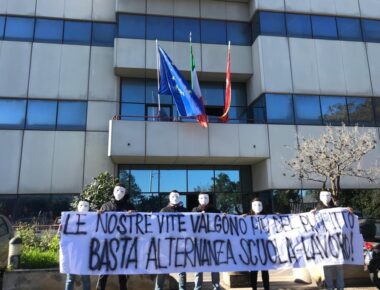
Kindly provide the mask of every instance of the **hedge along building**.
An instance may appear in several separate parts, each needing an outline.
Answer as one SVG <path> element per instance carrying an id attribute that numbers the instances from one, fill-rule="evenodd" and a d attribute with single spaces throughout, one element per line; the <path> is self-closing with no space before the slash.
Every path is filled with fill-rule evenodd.
<path id="1" fill-rule="evenodd" d="M 273 195 L 287 189 L 313 189 L 320 185 L 283 176 L 282 162 L 295 154 L 283 145 L 292 146 L 297 142 L 296 133 L 318 136 L 326 123 L 360 124 L 378 129 L 380 118 L 380 3 L 376 0 L 288 0 L 224 1 L 202 0 L 56 0 L 0 0 L 0 198 L 3 212 L 23 218 L 44 211 L 48 216 L 68 208 L 66 203 L 100 172 L 107 171 L 119 176 L 135 194 L 135 200 L 142 209 L 157 210 L 166 203 L 167 193 L 174 188 L 183 193 L 182 200 L 189 208 L 195 204 L 198 190 L 212 193 L 213 203 L 233 212 L 235 205 L 248 206 L 253 193 L 259 193 L 270 205 Z M 191 30 L 196 67 L 210 124 L 208 129 L 202 128 L 193 120 L 179 118 L 171 96 L 161 96 L 161 120 L 155 118 L 158 109 L 157 92 L 155 38 L 189 80 L 190 74 L 188 34 Z M 227 41 L 231 41 L 231 65 L 232 99 L 229 123 L 216 122 L 223 110 L 227 49 Z M 356 178 L 346 178 L 342 187 L 356 189 L 379 188 L 379 184 L 370 184 Z M 380 154 L 378 147 L 364 162 L 365 167 L 372 157 Z M 122 120 L 111 120 L 116 115 L 120 115 Z"/>

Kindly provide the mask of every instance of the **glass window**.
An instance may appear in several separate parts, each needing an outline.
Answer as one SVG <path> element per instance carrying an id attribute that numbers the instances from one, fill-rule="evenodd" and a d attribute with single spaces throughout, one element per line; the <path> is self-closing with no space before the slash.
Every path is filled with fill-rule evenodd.
<path id="1" fill-rule="evenodd" d="M 222 83 L 210 82 L 205 82 L 207 83 L 203 83 L 200 85 L 201 87 L 204 103 L 207 106 L 224 106 L 225 97 L 224 94 L 224 84 Z"/>
<path id="2" fill-rule="evenodd" d="M 154 40 L 173 41 L 173 19 L 172 17 L 160 16 L 149 16 L 151 15 L 147 16 L 147 39 Z"/>
<path id="3" fill-rule="evenodd" d="M 253 123 L 259 123 L 261 124 L 266 123 L 265 104 L 265 95 L 262 95 L 257 99 L 250 105 L 250 109 L 249 111 L 250 115 L 249 117 Z"/>
<path id="4" fill-rule="evenodd" d="M 345 97 L 326 96 L 322 96 L 320 97 L 321 103 L 322 115 L 324 124 L 328 124 L 339 125 L 343 122 L 346 124 L 348 123 L 348 119 L 346 102 Z"/>
<path id="5" fill-rule="evenodd" d="M 364 41 L 369 42 L 380 42 L 380 20 L 376 20 L 362 19 L 362 25 L 363 31 Z"/>
<path id="6" fill-rule="evenodd" d="M 374 116 L 371 98 L 357 97 L 347 97 L 347 104 L 349 116 L 350 124 L 353 125 L 357 125 L 355 124 L 369 126 L 374 125 Z"/>
<path id="7" fill-rule="evenodd" d="M 250 23 L 240 22 L 227 22 L 227 40 L 232 42 L 231 43 L 231 44 L 236 45 L 251 45 L 252 43 L 252 34 L 251 27 Z"/>
<path id="8" fill-rule="evenodd" d="M 34 18 L 20 17 L 7 16 L 7 18 L 5 28 L 5 39 L 16 40 L 32 41 L 33 39 L 34 27 Z"/>
<path id="9" fill-rule="evenodd" d="M 153 104 L 158 103 L 158 97 L 157 80 L 149 79 L 147 79 L 146 82 L 146 103 Z M 170 95 L 162 95 L 161 93 L 160 98 L 160 103 L 163 104 L 172 104 L 172 96 Z"/>
<path id="10" fill-rule="evenodd" d="M 94 22 L 93 24 L 92 37 L 92 45 L 105 46 L 113 46 L 116 33 L 116 24 L 110 23 L 98 23 Z"/>
<path id="11" fill-rule="evenodd" d="M 169 192 L 175 189 L 181 193 L 186 193 L 186 170 L 182 170 L 178 169 L 179 170 L 169 169 L 164 169 L 160 170 L 160 192 Z"/>
<path id="12" fill-rule="evenodd" d="M 145 79 L 136 79 L 130 78 L 128 79 L 124 79 L 122 80 L 122 84 L 121 91 L 122 89 L 121 100 L 123 102 L 144 103 L 145 103 Z"/>
<path id="13" fill-rule="evenodd" d="M 146 116 L 148 116 L 147 120 L 148 119 L 150 121 L 170 121 L 172 120 L 171 113 L 171 106 L 161 106 L 161 110 L 159 113 L 158 109 L 158 105 L 147 105 L 146 108 L 147 109 Z"/>
<path id="14" fill-rule="evenodd" d="M 5 20 L 5 16 L 0 16 L 0 38 L 1 40 L 4 36 Z"/>
<path id="15" fill-rule="evenodd" d="M 120 14 L 118 18 L 118 36 L 121 38 L 145 39 L 146 23 L 146 16 L 144 15 L 122 14 Z"/>
<path id="16" fill-rule="evenodd" d="M 54 42 L 61 43 L 63 38 L 63 20 L 47 19 L 40 18 L 36 20 L 35 35 L 35 41 L 44 42 Z"/>
<path id="17" fill-rule="evenodd" d="M 246 107 L 230 107 L 229 114 L 229 123 L 247 123 L 247 112 Z"/>
<path id="18" fill-rule="evenodd" d="M 217 192 L 226 192 L 224 193 L 240 192 L 240 179 L 239 170 L 215 170 L 215 176 L 214 180 L 215 184 L 214 191 Z"/>
<path id="19" fill-rule="evenodd" d="M 236 214 L 241 214 L 243 209 L 242 198 L 242 194 L 240 193 L 218 193 L 214 196 L 216 196 L 216 208 L 218 208 L 221 212 L 225 213 Z"/>
<path id="20" fill-rule="evenodd" d="M 133 186 L 137 188 L 142 192 L 158 192 L 158 188 L 159 172 L 157 169 L 137 169 L 133 170 L 133 168 L 130 172 L 130 179 L 131 187 Z"/>
<path id="21" fill-rule="evenodd" d="M 320 106 L 319 96 L 314 96 L 294 95 L 294 102 L 295 118 L 296 124 L 302 125 L 313 124 L 317 125 L 322 124 L 322 119 L 321 115 Z"/>
<path id="22" fill-rule="evenodd" d="M 57 127 L 58 129 L 73 130 L 85 130 L 86 128 L 87 107 L 87 103 L 78 101 L 60 101 L 58 105 L 58 116 Z"/>
<path id="23" fill-rule="evenodd" d="M 27 118 L 27 122 L 26 129 L 40 129 L 44 130 L 55 129 L 56 124 L 57 106 L 57 101 L 37 100 L 28 100 Z"/>
<path id="24" fill-rule="evenodd" d="M 213 186 L 214 172 L 213 170 L 209 170 L 205 169 L 203 170 L 189 170 L 188 173 L 188 191 L 191 192 L 209 192 L 213 190 Z"/>
<path id="25" fill-rule="evenodd" d="M 260 33 L 266 35 L 271 35 L 286 36 L 285 21 L 285 17 L 283 13 L 271 12 L 260 12 L 259 16 L 260 26 Z"/>
<path id="26" fill-rule="evenodd" d="M 372 98 L 373 104 L 374 106 L 375 116 L 376 123 L 379 127 L 380 125 L 380 98 L 374 98 L 376 97 Z"/>
<path id="27" fill-rule="evenodd" d="M 0 99 L 0 129 L 23 129 L 25 122 L 26 100 L 10 99 Z"/>
<path id="28" fill-rule="evenodd" d="M 77 21 L 65 21 L 64 28 L 64 43 L 75 44 L 83 44 L 90 45 L 91 43 L 91 22 Z"/>
<path id="29" fill-rule="evenodd" d="M 145 117 L 145 105 L 143 104 L 123 103 L 121 105 L 121 119 L 124 120 L 145 120 L 144 115 Z"/>
<path id="30" fill-rule="evenodd" d="M 312 25 L 313 35 L 315 38 L 336 39 L 338 38 L 337 32 L 337 28 L 336 24 L 335 17 L 329 16 L 318 16 L 312 15 L 311 17 L 312 21 Z"/>
<path id="31" fill-rule="evenodd" d="M 287 33 L 289 37 L 312 37 L 311 19 L 309 15 L 296 14 L 292 14 L 288 13 L 290 14 L 286 14 Z"/>
<path id="32" fill-rule="evenodd" d="M 232 92 L 231 99 L 231 105 L 234 106 L 246 106 L 247 104 L 246 90 L 246 86 L 245 83 L 232 83 L 231 88 L 231 94 Z"/>
<path id="33" fill-rule="evenodd" d="M 202 19 L 201 22 L 201 42 L 203 43 L 216 44 L 225 44 L 227 43 L 226 38 L 226 23 L 225 21 L 215 20 L 208 20 Z"/>
<path id="34" fill-rule="evenodd" d="M 352 40 L 361 41 L 362 39 L 362 35 L 360 21 L 359 19 L 349 18 L 337 17 L 336 20 L 337 20 L 337 24 L 339 39 L 344 40 Z"/>
<path id="35" fill-rule="evenodd" d="M 266 94 L 266 105 L 267 123 L 289 124 L 294 124 L 293 112 L 292 95 L 288 95 Z"/>
<path id="36" fill-rule="evenodd" d="M 199 43 L 200 41 L 200 20 L 198 19 L 182 18 L 174 18 L 174 41 L 178 41 L 187 42 L 189 41 L 189 34 L 191 31 L 192 37 L 192 42 Z"/>

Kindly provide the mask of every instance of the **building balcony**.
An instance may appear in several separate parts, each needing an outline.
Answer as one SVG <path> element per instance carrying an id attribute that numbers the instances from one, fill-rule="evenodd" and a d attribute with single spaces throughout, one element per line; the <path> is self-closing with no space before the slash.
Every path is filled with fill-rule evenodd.
<path id="1" fill-rule="evenodd" d="M 268 132 L 267 125 L 259 124 L 226 124 L 210 123 L 207 129 L 200 127 L 197 123 L 179 122 L 162 122 L 115 120 L 109 120 L 109 129 L 108 155 L 115 164 L 127 163 L 140 164 L 198 164 L 249 165 L 269 158 Z"/>

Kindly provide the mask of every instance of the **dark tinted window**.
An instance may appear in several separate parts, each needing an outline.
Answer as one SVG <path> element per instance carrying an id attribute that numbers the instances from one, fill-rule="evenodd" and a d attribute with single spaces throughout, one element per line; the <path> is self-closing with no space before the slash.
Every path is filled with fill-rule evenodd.
<path id="1" fill-rule="evenodd" d="M 166 121 L 170 121 L 172 120 L 171 113 L 171 106 L 161 106 L 161 110 L 159 113 L 158 106 L 159 105 L 147 105 L 146 108 L 146 116 L 148 116 L 147 120 L 152 121 L 159 121 L 157 120 Z"/>
<path id="2" fill-rule="evenodd" d="M 374 20 L 362 19 L 362 25 L 363 31 L 364 41 L 369 42 L 380 42 L 380 21 L 378 20 Z"/>
<path id="3" fill-rule="evenodd" d="M 227 25 L 227 40 L 232 42 L 231 43 L 231 44 L 238 45 L 251 45 L 252 41 L 252 36 L 251 27 L 250 23 L 238 22 L 228 22 Z"/>
<path id="4" fill-rule="evenodd" d="M 255 123 L 266 123 L 266 119 L 265 100 L 265 95 L 263 95 L 256 99 L 250 106 L 250 114 L 249 118 Z"/>
<path id="5" fill-rule="evenodd" d="M 62 42 L 63 34 L 63 20 L 43 19 L 37 19 L 36 21 L 35 34 L 35 41 L 46 42 L 55 42 L 60 43 Z"/>
<path id="6" fill-rule="evenodd" d="M 46 129 L 46 130 L 50 129 L 54 130 L 56 123 L 57 105 L 57 101 L 33 100 L 29 100 L 28 102 L 27 119 L 27 123 L 26 128 L 29 129 Z"/>
<path id="7" fill-rule="evenodd" d="M 187 42 L 189 41 L 189 34 L 191 31 L 192 35 L 192 42 L 200 43 L 200 21 L 199 19 L 179 18 L 174 18 L 174 41 L 178 41 Z"/>
<path id="8" fill-rule="evenodd" d="M 285 17 L 283 13 L 267 12 L 260 12 L 259 16 L 260 28 L 260 32 L 265 35 L 275 35 L 284 36 L 286 35 L 285 22 Z"/>
<path id="9" fill-rule="evenodd" d="M 26 100 L 8 99 L 0 99 L 0 128 L 7 129 L 24 129 L 25 120 Z"/>
<path id="10" fill-rule="evenodd" d="M 122 90 L 121 101 L 123 102 L 144 103 L 145 103 L 145 79 L 134 79 L 130 78 L 132 79 L 123 79 L 122 82 Z"/>
<path id="11" fill-rule="evenodd" d="M 247 106 L 246 87 L 244 83 L 232 83 L 231 88 L 232 95 L 231 98 L 231 106 Z"/>
<path id="12" fill-rule="evenodd" d="M 160 16 L 147 16 L 147 39 L 154 40 L 158 39 L 159 40 L 169 41 L 173 41 L 173 19 L 172 17 Z"/>
<path id="13" fill-rule="evenodd" d="M 371 98 L 356 97 L 347 97 L 347 102 L 350 124 L 353 125 L 365 125 L 367 126 L 374 125 L 374 116 Z"/>
<path id="14" fill-rule="evenodd" d="M 87 102 L 71 101 L 60 101 L 58 105 L 58 111 L 57 128 L 65 130 L 86 130 Z"/>
<path id="15" fill-rule="evenodd" d="M 374 98 L 372 99 L 375 113 L 375 117 L 377 126 L 380 126 L 380 99 L 378 98 Z"/>
<path id="16" fill-rule="evenodd" d="M 95 23 L 94 21 L 92 31 L 92 43 L 93 45 L 104 46 L 113 46 L 116 33 L 116 24 L 110 23 Z"/>
<path id="17" fill-rule="evenodd" d="M 312 25 L 313 35 L 316 38 L 333 39 L 337 39 L 338 37 L 337 33 L 337 29 L 335 17 L 329 16 L 318 16 L 312 15 L 311 17 L 312 21 Z"/>
<path id="18" fill-rule="evenodd" d="M 122 103 L 121 103 L 121 115 L 122 115 L 121 119 L 126 120 L 144 120 L 145 112 L 145 105 L 143 104 Z"/>
<path id="19" fill-rule="evenodd" d="M 247 123 L 247 111 L 246 107 L 230 107 L 230 109 L 228 113 L 229 115 L 229 123 Z"/>
<path id="20" fill-rule="evenodd" d="M 0 38 L 1 40 L 4 36 L 5 20 L 5 16 L 0 16 Z"/>
<path id="21" fill-rule="evenodd" d="M 348 123 L 348 119 L 346 102 L 345 97 L 334 97 L 322 96 L 320 97 L 321 103 L 322 115 L 324 124 L 331 124 L 340 125 L 343 121 L 346 125 Z"/>
<path id="22" fill-rule="evenodd" d="M 204 103 L 205 105 L 210 106 L 224 106 L 224 102 L 225 98 L 224 93 L 224 87 L 223 83 L 209 82 L 207 83 L 203 83 L 202 82 L 201 87 Z"/>
<path id="23" fill-rule="evenodd" d="M 14 17 L 8 16 L 6 21 L 5 32 L 5 37 L 6 39 L 15 40 L 33 41 L 34 25 L 34 19 L 32 18 L 20 17 Z"/>
<path id="24" fill-rule="evenodd" d="M 226 25 L 225 21 L 213 20 L 201 20 L 201 39 L 202 43 L 219 44 L 225 44 L 227 43 L 226 36 Z"/>
<path id="25" fill-rule="evenodd" d="M 157 80 L 149 79 L 147 79 L 146 82 L 146 94 L 145 92 L 146 99 L 146 103 L 151 104 L 159 103 L 158 102 L 158 91 Z M 163 104 L 172 104 L 172 96 L 170 95 L 162 95 L 161 93 L 160 98 L 160 103 Z"/>
<path id="26" fill-rule="evenodd" d="M 309 15 L 293 14 L 286 14 L 286 18 L 287 32 L 288 36 L 293 37 L 312 37 L 312 35 L 311 20 Z"/>
<path id="27" fill-rule="evenodd" d="M 361 41 L 362 37 L 360 21 L 359 19 L 347 18 L 338 17 L 336 18 L 338 31 L 339 39 L 346 40 L 354 40 Z"/>
<path id="28" fill-rule="evenodd" d="M 294 102 L 295 118 L 296 124 L 322 124 L 321 112 L 320 107 L 319 96 L 312 96 L 294 95 Z"/>
<path id="29" fill-rule="evenodd" d="M 90 45 L 91 43 L 91 23 L 89 22 L 73 21 L 65 21 L 64 30 L 64 41 L 65 43 L 74 44 L 85 44 Z"/>
<path id="30" fill-rule="evenodd" d="M 287 124 L 294 124 L 293 112 L 293 108 L 292 97 L 293 96 L 289 95 L 266 94 L 266 103 L 267 121 L 268 123 Z"/>
<path id="31" fill-rule="evenodd" d="M 122 38 L 126 38 L 145 39 L 146 23 L 146 17 L 143 15 L 121 14 L 118 18 L 118 36 Z"/>

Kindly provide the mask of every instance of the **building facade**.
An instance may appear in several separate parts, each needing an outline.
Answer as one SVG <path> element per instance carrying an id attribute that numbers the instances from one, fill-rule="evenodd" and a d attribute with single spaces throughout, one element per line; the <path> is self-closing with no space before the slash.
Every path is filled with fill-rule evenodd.
<path id="1" fill-rule="evenodd" d="M 0 210 L 16 219 L 38 215 L 53 216 L 68 208 L 68 203 L 99 173 L 106 171 L 118 176 L 127 186 L 140 210 L 158 210 L 167 202 L 166 195 L 173 189 L 180 190 L 183 203 L 189 207 L 195 205 L 198 191 L 210 192 L 215 205 L 228 212 L 240 212 L 249 207 L 251 197 L 259 194 L 270 208 L 274 197 L 283 192 L 295 192 L 302 197 L 302 193 L 320 188 L 319 184 L 289 177 L 283 163 L 296 154 L 290 148 L 297 144 L 297 136 L 318 136 L 327 124 L 347 124 L 375 128 L 379 140 L 380 111 L 380 1 L 373 0 L 114 0 L 0 0 Z M 189 35 L 190 31 L 198 76 L 210 123 L 208 129 L 201 128 L 192 118 L 179 118 L 172 96 L 161 96 L 161 110 L 158 118 L 156 38 L 186 78 L 190 78 L 190 58 Z M 218 117 L 223 112 L 227 49 L 227 42 L 231 40 L 231 65 L 232 99 L 229 123 L 218 123 Z M 341 184 L 348 189 L 379 189 L 380 183 L 371 184 L 357 178 L 345 178 Z M 380 153 L 379 146 L 364 159 L 363 166 L 373 166 Z"/>

